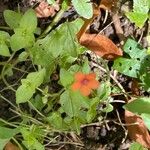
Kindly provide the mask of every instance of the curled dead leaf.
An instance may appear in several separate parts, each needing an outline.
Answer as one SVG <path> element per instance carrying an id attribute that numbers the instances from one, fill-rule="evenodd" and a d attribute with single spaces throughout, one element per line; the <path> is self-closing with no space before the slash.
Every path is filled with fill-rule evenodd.
<path id="1" fill-rule="evenodd" d="M 80 44 L 84 46 L 90 50 L 94 52 L 98 55 L 106 59 L 111 60 L 112 60 L 120 56 L 122 56 L 122 50 L 119 49 L 110 39 L 103 35 L 95 34 L 84 33 L 79 40 Z"/>
<path id="2" fill-rule="evenodd" d="M 10 142 L 8 142 L 5 147 L 4 150 L 20 150 L 17 146 Z"/>
<path id="3" fill-rule="evenodd" d="M 54 4 L 56 5 L 49 5 L 47 2 L 43 1 L 35 8 L 35 11 L 38 18 L 43 18 L 51 16 L 52 17 L 56 14 L 56 10 L 57 12 L 60 8 L 59 9 L 59 4 L 57 3 Z"/>
<path id="4" fill-rule="evenodd" d="M 136 141 L 142 145 L 147 148 L 150 148 L 150 136 L 148 131 L 142 119 L 138 116 L 131 112 L 126 110 L 125 113 L 125 122 L 128 124 L 133 124 L 135 125 L 131 125 L 127 126 L 128 131 L 129 135 L 132 140 Z M 138 123 L 139 124 L 134 124 L 134 123 Z"/>

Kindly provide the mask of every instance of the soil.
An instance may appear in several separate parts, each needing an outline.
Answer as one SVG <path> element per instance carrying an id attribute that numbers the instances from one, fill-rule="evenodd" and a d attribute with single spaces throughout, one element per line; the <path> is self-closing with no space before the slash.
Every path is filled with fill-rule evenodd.
<path id="1" fill-rule="evenodd" d="M 113 112 L 105 114 L 105 120 L 101 120 L 97 122 L 90 125 L 83 125 L 81 135 L 77 137 L 77 140 L 74 136 L 66 135 L 59 135 L 57 142 L 50 144 L 46 149 L 52 149 L 71 150 L 69 149 L 76 150 L 128 150 L 132 142 L 128 136 L 126 128 L 123 127 L 124 119 L 124 112 L 122 108 L 122 104 L 118 103 L 113 103 L 114 108 L 115 108 Z M 140 30 L 136 28 L 134 24 L 133 24 L 126 18 L 122 15 L 123 16 L 119 16 L 124 35 L 123 34 L 124 38 L 131 37 L 135 38 L 137 40 L 141 43 L 143 47 L 147 47 L 147 42 L 145 38 L 147 31 L 147 24 Z M 108 37 L 113 40 L 116 44 L 120 45 L 120 40 L 117 34 L 116 35 L 116 30 L 113 24 L 111 24 L 112 18 L 112 14 L 109 12 L 107 21 L 101 26 L 102 19 L 97 18 L 90 28 L 91 33 L 98 33 L 100 32 Z M 12 10 L 17 9 L 18 4 L 23 11 L 30 7 L 30 3 L 24 0 L 0 0 L 0 26 L 4 26 L 6 25 L 2 14 L 5 9 L 10 9 Z M 0 117 L 4 119 L 8 119 L 14 116 L 14 112 L 10 111 L 11 106 L 4 99 L 0 99 L 0 103 L 1 107 L 0 112 Z M 16 89 L 20 83 L 21 77 L 25 77 L 27 74 L 16 70 L 13 70 L 13 76 L 6 78 L 7 82 L 11 85 L 15 84 L 14 88 Z M 6 86 L 2 79 L 0 79 L 0 94 L 9 100 L 10 102 L 15 103 L 15 97 L 14 92 L 9 89 L 5 89 Z M 73 20 L 78 16 L 73 8 L 64 13 L 62 20 L 58 24 L 63 23 L 67 19 Z M 125 87 L 126 91 L 131 91 L 130 83 L 132 80 L 131 78 L 127 78 L 122 75 L 117 77 L 120 83 Z M 26 63 L 22 63 L 18 64 L 17 68 L 24 68 L 24 70 L 32 71 L 33 67 L 31 62 Z M 44 28 L 51 19 L 50 17 L 45 19 L 39 19 L 39 26 Z M 94 61 L 94 55 L 90 53 L 84 54 L 91 62 L 91 68 L 94 69 L 94 65 L 92 64 Z M 121 11 L 126 8 L 125 2 L 121 7 Z M 121 122 L 119 122 L 118 116 L 116 110 L 120 115 Z M 7 59 L 1 57 L 1 61 Z M 2 66 L 0 66 L 0 70 L 2 70 Z M 118 98 L 124 99 L 124 97 L 120 97 Z M 110 63 L 110 70 L 111 68 L 111 61 Z M 101 73 L 105 76 L 104 72 Z M 108 24 L 109 26 L 105 28 Z M 141 35 L 142 32 L 142 37 Z M 105 106 L 100 106 L 103 107 Z"/>

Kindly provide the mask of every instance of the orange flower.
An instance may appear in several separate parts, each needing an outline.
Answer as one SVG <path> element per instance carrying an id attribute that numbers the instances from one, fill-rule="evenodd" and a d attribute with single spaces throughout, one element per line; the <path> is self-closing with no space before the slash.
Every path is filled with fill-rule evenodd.
<path id="1" fill-rule="evenodd" d="M 84 74 L 81 72 L 77 72 L 75 75 L 75 81 L 72 85 L 71 88 L 74 92 L 75 91 L 79 90 L 80 91 L 82 95 L 86 96 L 90 95 L 90 94 L 92 91 L 92 89 L 97 89 L 99 85 L 99 83 L 96 79 L 96 74 L 94 73 Z"/>

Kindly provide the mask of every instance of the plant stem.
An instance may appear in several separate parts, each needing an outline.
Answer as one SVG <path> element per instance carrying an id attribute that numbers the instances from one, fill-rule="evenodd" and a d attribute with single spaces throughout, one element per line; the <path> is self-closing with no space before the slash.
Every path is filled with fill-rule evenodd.
<path id="1" fill-rule="evenodd" d="M 60 19 L 62 16 L 64 12 L 65 11 L 61 9 L 53 20 L 44 32 L 40 35 L 38 39 L 43 38 L 52 28 Z"/>

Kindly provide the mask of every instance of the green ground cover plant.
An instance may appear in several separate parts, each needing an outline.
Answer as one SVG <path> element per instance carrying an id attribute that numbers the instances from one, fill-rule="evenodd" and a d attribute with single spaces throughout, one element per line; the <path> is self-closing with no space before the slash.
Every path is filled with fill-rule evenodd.
<path id="1" fill-rule="evenodd" d="M 43 32 L 38 26 L 38 22 L 34 9 L 29 9 L 24 13 L 7 10 L 4 11 L 4 19 L 8 26 L 10 33 L 3 30 L 0 31 L 0 55 L 9 59 L 4 62 L 0 62 L 3 65 L 0 78 L 2 78 L 8 89 L 12 90 L 15 94 L 15 100 L 16 104 L 14 104 L 1 95 L 1 98 L 10 104 L 14 112 L 19 118 L 17 121 L 7 121 L 1 118 L 0 121 L 0 150 L 4 148 L 7 143 L 11 140 L 21 149 L 35 150 L 44 150 L 47 143 L 54 140 L 52 137 L 56 131 L 65 133 L 74 132 L 79 135 L 81 132 L 81 126 L 96 121 L 101 121 L 105 119 L 104 113 L 106 115 L 114 110 L 112 103 L 113 99 L 110 95 L 123 92 L 121 88 L 112 84 L 107 62 L 100 58 L 97 59 L 105 66 L 106 72 L 106 78 L 101 81 L 97 71 L 93 72 L 91 69 L 89 59 L 81 57 L 87 49 L 79 44 L 76 35 L 84 23 L 83 19 L 78 18 L 71 22 L 67 21 L 58 26 L 56 29 L 51 31 L 52 27 L 58 16 L 62 14 L 68 6 L 65 0 L 62 9 L 47 29 Z M 117 70 L 120 74 L 136 79 L 140 84 L 140 88 L 148 92 L 150 91 L 150 57 L 148 49 L 144 48 L 136 41 L 134 39 L 128 38 L 123 47 L 124 55 L 113 61 L 113 69 Z M 145 96 L 137 97 L 135 98 L 137 99 L 123 106 L 124 110 L 128 110 L 140 116 L 144 121 L 148 129 L 150 129 L 150 98 Z M 140 0 L 142 1 L 133 0 L 133 12 L 127 12 L 126 16 L 139 27 L 143 27 L 149 16 L 150 4 L 148 0 Z M 25 74 L 22 78 L 17 89 L 7 83 L 6 77 L 13 76 L 13 69 L 18 63 L 29 62 L 32 64 L 32 71 L 20 69 Z M 87 19 L 91 19 L 93 12 L 92 3 L 85 0 L 81 1 L 77 0 L 72 0 L 72 4 L 79 15 Z M 56 82 L 57 88 L 55 92 L 50 88 L 52 85 L 52 76 L 55 71 L 58 78 Z M 138 143 L 133 143 L 130 149 L 145 149 Z M 24 110 L 23 105 L 27 105 L 28 110 Z M 128 92 L 123 94 L 129 96 Z M 101 105 L 106 105 L 102 109 Z M 49 3 L 53 3 L 53 1 L 49 1 Z"/>

